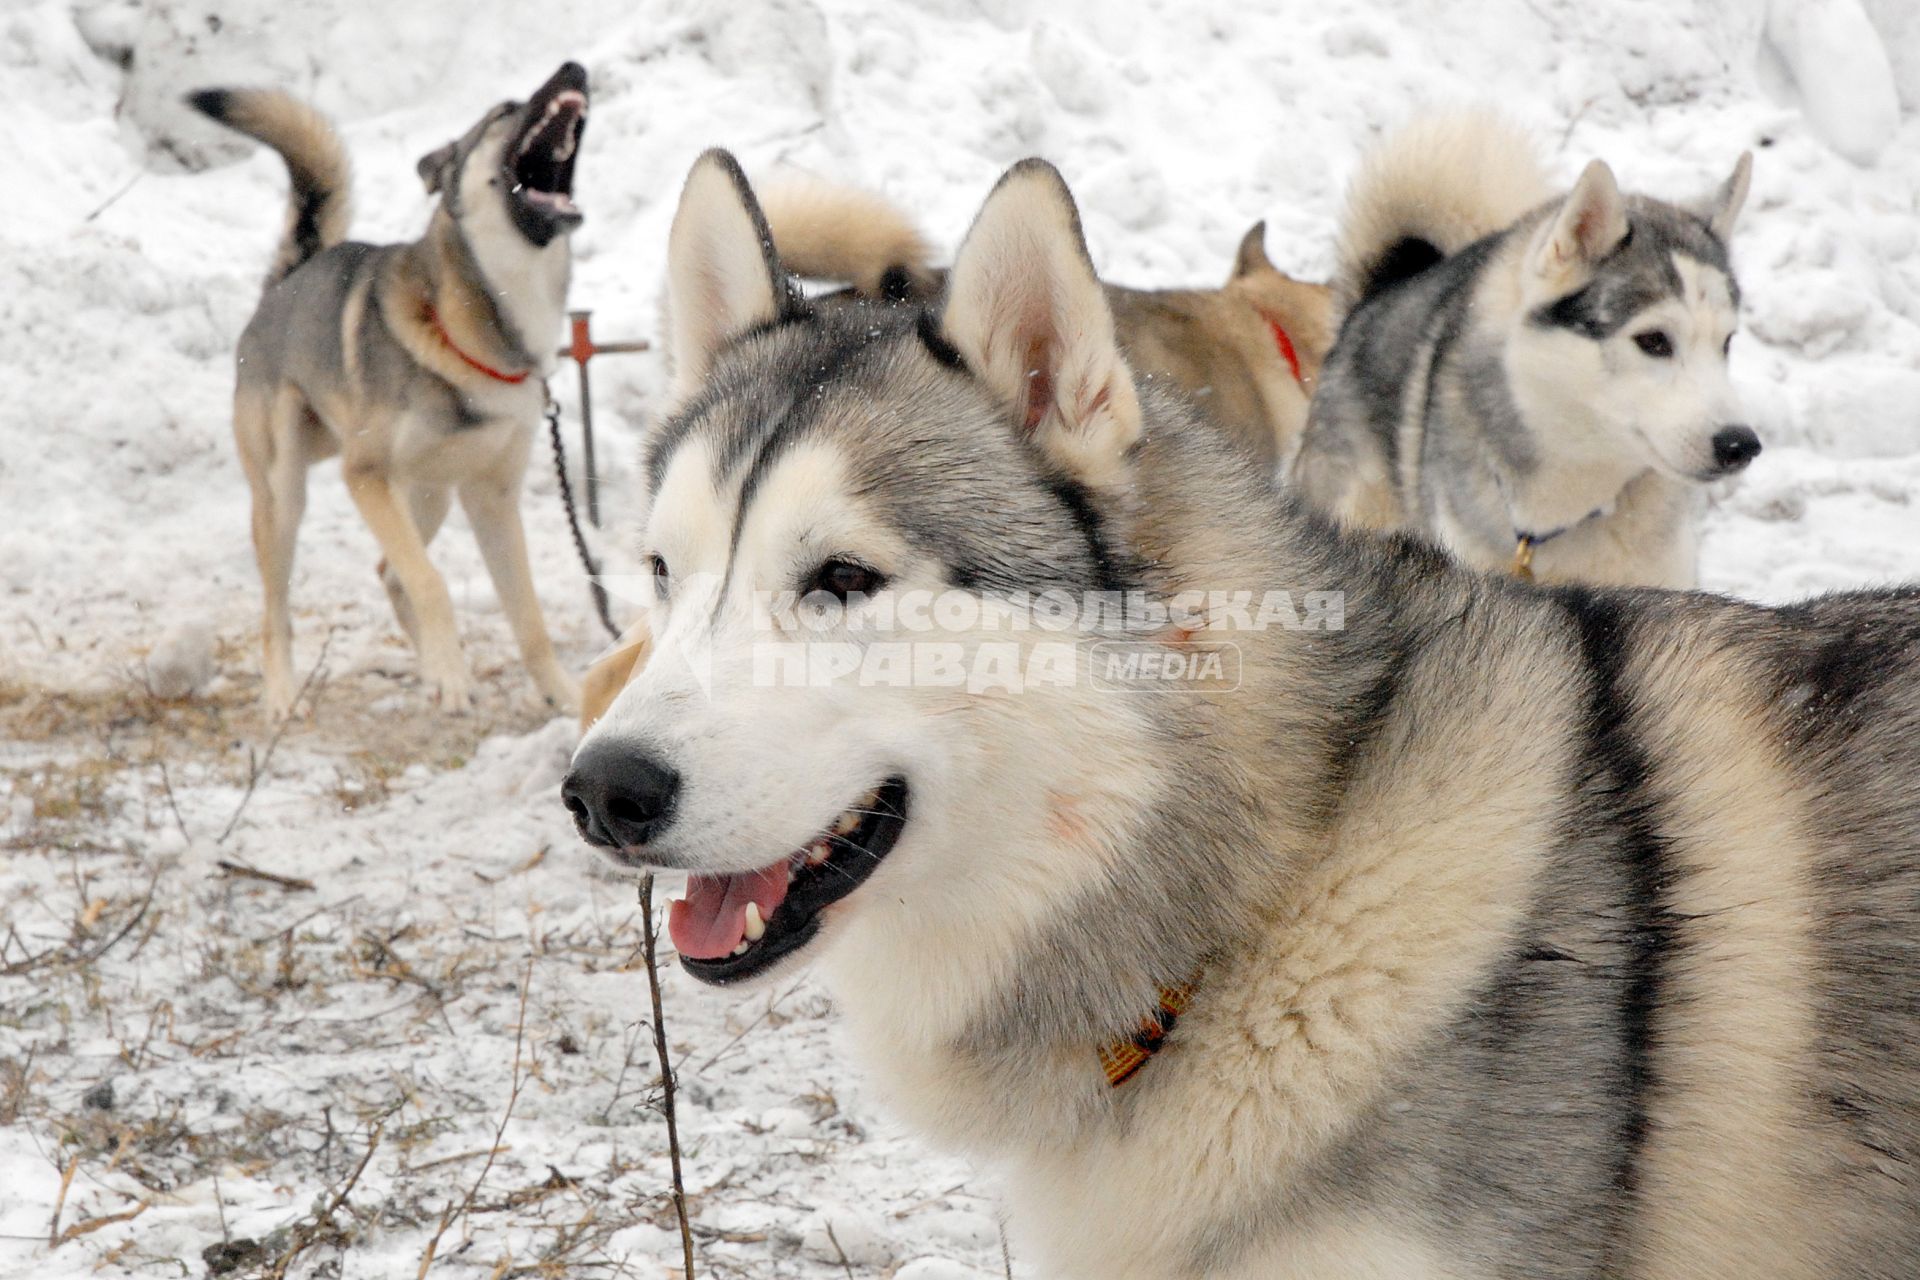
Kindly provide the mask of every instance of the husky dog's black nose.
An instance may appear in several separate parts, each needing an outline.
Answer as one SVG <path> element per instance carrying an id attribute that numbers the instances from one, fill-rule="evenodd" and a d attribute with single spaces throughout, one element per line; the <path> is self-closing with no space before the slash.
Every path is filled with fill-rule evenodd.
<path id="1" fill-rule="evenodd" d="M 651 756 L 608 740 L 591 746 L 577 758 L 562 786 L 562 798 L 584 839 L 595 846 L 630 849 L 645 845 L 670 823 L 680 787 L 680 775 Z"/>
<path id="2" fill-rule="evenodd" d="M 1711 439 L 1717 471 L 1723 475 L 1736 472 L 1744 467 L 1762 451 L 1762 445 L 1758 436 L 1749 426 L 1735 425 L 1721 428 Z"/>

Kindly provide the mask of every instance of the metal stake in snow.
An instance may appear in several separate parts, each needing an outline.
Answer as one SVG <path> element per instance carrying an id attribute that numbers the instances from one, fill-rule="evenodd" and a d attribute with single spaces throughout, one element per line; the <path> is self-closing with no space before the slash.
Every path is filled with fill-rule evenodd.
<path id="1" fill-rule="evenodd" d="M 578 367 L 586 503 L 589 522 L 597 529 L 600 525 L 597 484 L 595 443 L 591 414 L 589 362 L 596 354 L 644 353 L 652 348 L 646 339 L 597 344 L 592 338 L 590 326 L 591 310 L 569 311 L 571 327 L 571 342 L 557 352 L 560 356 L 573 359 Z"/>

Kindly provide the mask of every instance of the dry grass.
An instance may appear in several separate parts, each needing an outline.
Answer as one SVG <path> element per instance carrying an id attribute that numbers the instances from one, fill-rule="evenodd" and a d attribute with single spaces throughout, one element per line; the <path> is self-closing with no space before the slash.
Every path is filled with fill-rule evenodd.
<path id="1" fill-rule="evenodd" d="M 106 749 L 127 756 L 130 764 L 146 766 L 159 759 L 234 763 L 247 742 L 262 742 L 273 729 L 258 704 L 258 680 L 250 676 L 219 681 L 208 691 L 189 699 L 169 701 L 154 697 L 131 672 L 104 688 L 51 687 L 15 679 L 0 679 L 0 741 L 87 754 Z M 516 670 L 481 672 L 475 712 L 462 718 L 438 715 L 415 686 L 372 672 L 326 673 L 324 693 L 307 717 L 290 726 L 289 735 L 304 749 L 339 758 L 343 782 L 388 782 L 412 762 L 437 768 L 459 767 L 489 735 L 528 732 L 549 720 L 553 713 L 539 703 Z M 251 655 L 229 658 L 222 654 L 225 669 L 249 670 Z M 398 712 L 387 704 L 396 694 L 419 705 Z M 96 768 L 105 776 L 114 772 L 104 761 Z"/>
<path id="2" fill-rule="evenodd" d="M 48 1240 L 59 1255 L 154 1274 L 308 1277 L 331 1274 L 371 1237 L 441 1232 L 439 1276 L 452 1258 L 497 1278 L 637 1275 L 607 1250 L 613 1235 L 639 1221 L 675 1227 L 671 1192 L 630 1137 L 617 1137 L 602 1169 L 524 1164 L 507 1133 L 497 1093 L 416 1065 L 397 1046 L 456 1043 L 471 1055 L 518 1054 L 513 1087 L 543 1095 L 590 1085 L 597 1133 L 660 1132 L 661 1082 L 637 1034 L 623 1063 L 618 1027 L 560 1001 L 532 998 L 506 1035 L 485 1019 L 507 989 L 539 996 L 577 974 L 639 971 L 645 938 L 630 909 L 548 922 L 535 907 L 505 930 L 398 900 L 369 902 L 320 876 L 250 875 L 244 808 L 233 846 L 215 840 L 234 803 L 262 773 L 275 728 L 259 714 L 252 681 L 227 681 L 193 701 L 160 701 L 131 675 L 102 690 L 0 684 L 1 847 L 32 854 L 38 867 L 0 922 L 0 977 L 19 982 L 0 1005 L 0 1027 L 25 1035 L 34 1053 L 0 1061 L 0 1123 L 29 1131 L 46 1155 L 48 1188 L 70 1186 Z M 375 672 L 317 681 L 311 716 L 288 725 L 270 769 L 280 798 L 296 768 L 300 789 L 369 815 L 414 783 L 409 768 L 457 769 L 490 734 L 533 731 L 551 718 L 513 674 L 483 681 L 480 711 L 464 718 L 392 711 L 392 697 L 418 695 Z M 223 1179 L 282 1187 L 299 1212 L 256 1238 L 221 1228 L 185 1259 L 151 1246 L 153 1220 L 188 1186 Z M 517 862 L 473 876 L 511 901 L 548 858 L 538 846 Z M 296 1092 L 264 1090 L 289 1054 L 320 1062 Z M 143 953 L 158 940 L 172 977 L 146 976 Z M 481 1077 L 508 1064 L 474 1056 Z"/>
<path id="3" fill-rule="evenodd" d="M 623 1274 L 623 1262 L 605 1252 L 612 1235 L 637 1221 L 672 1220 L 666 1188 L 638 1196 L 615 1186 L 639 1167 L 617 1158 L 604 1170 L 545 1168 L 531 1179 L 494 1162 L 513 1151 L 504 1129 L 523 1088 L 552 1093 L 551 1059 L 584 1060 L 573 1036 L 526 996 L 536 973 L 592 952 L 604 969 L 616 969 L 639 941 L 637 927 L 539 954 L 520 946 L 477 944 L 454 926 L 395 925 L 369 918 L 353 929 L 322 932 L 296 927 L 253 938 L 212 936 L 201 944 L 187 988 L 222 993 L 210 1008 L 188 1009 L 177 995 L 136 1008 L 125 988 L 101 980 L 101 967 L 63 949 L 35 974 L 63 1024 L 118 1037 L 120 1064 L 132 1072 L 230 1060 L 260 1061 L 310 1009 L 326 1007 L 339 984 L 374 984 L 401 997 L 376 1017 L 341 1025 L 334 1051 L 351 1061 L 355 1048 L 407 1039 L 410 1026 L 464 1040 L 472 1031 L 446 1022 L 448 1009 L 486 1007 L 517 984 L 522 1002 L 513 1023 L 512 1093 L 504 1105 L 408 1070 L 333 1079 L 321 1105 L 295 1107 L 237 1092 L 210 1115 L 204 1095 L 105 1083 L 82 1088 L 70 1077 L 65 1036 L 42 1058 L 0 1062 L 0 1124 L 24 1123 L 46 1139 L 54 1173 L 78 1186 L 119 1188 L 105 1205 L 69 1203 L 51 1238 L 62 1246 L 127 1221 L 196 1182 L 223 1176 L 266 1178 L 294 1190 L 305 1216 L 261 1238 L 223 1236 L 205 1243 L 189 1274 L 277 1277 L 326 1275 L 374 1232 L 439 1236 L 472 1267 L 475 1248 L 499 1250 L 488 1262 L 491 1275 L 549 1277 Z M 194 915 L 181 901 L 207 903 L 215 884 L 164 874 L 157 894 L 175 914 Z M 117 1260 L 126 1265 L 179 1267 L 182 1261 L 145 1250 L 135 1234 Z M 450 1154 L 440 1153 L 489 1111 L 492 1142 Z M 370 1170 L 398 1182 L 374 1196 L 358 1192 Z M 643 1095 L 657 1103 L 658 1079 L 641 1082 Z M 118 920 L 118 906 L 93 922 L 101 930 Z"/>

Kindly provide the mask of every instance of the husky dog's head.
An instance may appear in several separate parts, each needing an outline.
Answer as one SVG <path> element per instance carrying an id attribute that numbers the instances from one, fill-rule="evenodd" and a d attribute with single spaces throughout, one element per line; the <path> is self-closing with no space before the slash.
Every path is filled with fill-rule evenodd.
<path id="1" fill-rule="evenodd" d="M 1089 746 L 1119 738 L 1101 718 L 1137 714 L 1123 697 L 1090 708 L 1072 694 L 873 676 L 876 645 L 933 641 L 974 652 L 988 628 L 980 618 L 930 618 L 916 631 L 905 613 L 913 597 L 1111 590 L 1126 568 L 1103 535 L 1098 506 L 1124 478 L 1142 429 L 1141 407 L 1065 186 L 1052 167 L 1033 160 L 1010 169 L 989 197 L 956 258 L 943 314 L 902 307 L 813 308 L 789 284 L 750 188 L 730 155 L 711 151 L 694 166 L 671 230 L 667 281 L 674 372 L 669 411 L 645 446 L 642 556 L 651 573 L 653 654 L 582 743 L 563 794 L 584 837 L 617 864 L 688 870 L 689 895 L 671 909 L 669 927 L 687 970 L 716 984 L 758 977 L 818 940 L 832 954 L 857 920 L 862 938 L 961 956 L 981 954 L 989 932 L 1076 883 L 1071 858 L 1099 859 L 1121 793 L 1152 788 Z M 992 636 L 1031 651 L 1045 635 L 1007 629 Z M 995 848 L 991 875 L 967 859 L 985 841 Z M 859 949 L 866 965 L 900 951 Z"/>
<path id="2" fill-rule="evenodd" d="M 509 100 L 495 106 L 461 137 L 421 157 L 416 168 L 429 194 L 441 194 L 444 205 L 457 221 L 511 232 L 540 249 L 579 225 L 583 216 L 572 199 L 573 172 L 588 109 L 587 74 L 578 63 L 566 62 L 525 102 Z"/>
<path id="3" fill-rule="evenodd" d="M 1511 379 L 1522 417 L 1566 448 L 1634 459 L 1670 476 L 1702 482 L 1740 471 L 1761 449 L 1760 439 L 1746 423 L 1728 376 L 1728 352 L 1738 321 L 1739 291 L 1728 260 L 1728 239 L 1748 192 L 1751 160 L 1744 154 L 1716 195 L 1698 211 L 1620 192 L 1610 168 L 1598 160 L 1589 165 L 1570 194 L 1531 230 L 1521 268 L 1522 322 L 1508 349 Z"/>

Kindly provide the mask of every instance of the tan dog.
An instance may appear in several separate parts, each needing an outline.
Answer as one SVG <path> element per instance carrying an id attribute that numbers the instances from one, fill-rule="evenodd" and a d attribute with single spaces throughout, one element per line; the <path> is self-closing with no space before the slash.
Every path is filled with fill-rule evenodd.
<path id="1" fill-rule="evenodd" d="M 652 641 L 650 628 L 646 619 L 634 623 L 622 636 L 616 648 L 591 665 L 581 683 L 579 722 L 583 734 L 599 720 L 635 673 L 643 666 Z"/>
<path id="2" fill-rule="evenodd" d="M 1228 281 L 1220 288 L 1142 290 L 1107 283 L 1105 291 L 1119 339 L 1131 367 L 1143 374 L 1171 379 L 1202 408 L 1208 417 L 1271 469 L 1290 453 L 1306 422 L 1309 398 L 1333 336 L 1330 289 L 1289 277 L 1274 267 L 1265 252 L 1263 221 L 1242 237 Z M 945 287 L 945 271 L 930 266 L 932 249 L 904 212 L 870 192 L 819 182 L 789 180 L 769 192 L 763 207 L 783 265 L 802 278 L 841 282 L 848 287 L 828 300 L 925 303 Z"/>

